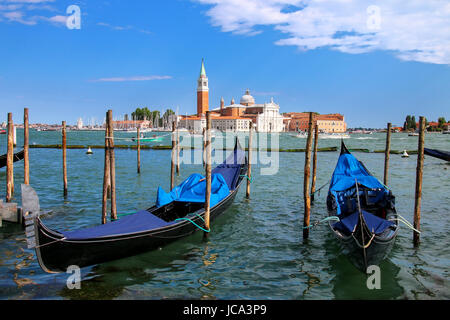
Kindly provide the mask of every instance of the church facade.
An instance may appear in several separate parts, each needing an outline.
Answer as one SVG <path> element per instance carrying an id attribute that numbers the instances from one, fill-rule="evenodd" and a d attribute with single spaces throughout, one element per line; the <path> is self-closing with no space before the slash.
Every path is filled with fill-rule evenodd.
<path id="1" fill-rule="evenodd" d="M 236 132 L 249 130 L 250 122 L 252 122 L 257 132 L 282 132 L 284 129 L 284 122 L 285 118 L 279 113 L 280 107 L 271 99 L 270 103 L 256 104 L 254 98 L 247 89 L 245 93 L 241 98 L 238 105 L 232 98 L 230 105 L 225 105 L 223 97 L 221 98 L 220 107 L 211 110 L 212 129 L 223 131 L 232 131 Z M 203 59 L 199 77 L 197 81 L 197 114 L 188 116 L 179 116 L 178 127 L 186 129 L 194 133 L 201 133 L 206 126 L 206 111 L 209 111 L 209 88 Z"/>

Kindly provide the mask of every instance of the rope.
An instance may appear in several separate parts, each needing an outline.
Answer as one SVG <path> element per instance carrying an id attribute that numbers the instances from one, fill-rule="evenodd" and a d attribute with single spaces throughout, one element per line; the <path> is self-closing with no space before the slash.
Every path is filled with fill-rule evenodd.
<path id="1" fill-rule="evenodd" d="M 367 244 L 363 246 L 363 245 L 360 244 L 353 234 L 353 233 L 351 234 L 357 245 L 361 248 L 365 249 L 369 247 L 371 243 L 375 236 L 374 232 L 371 238 Z"/>
<path id="2" fill-rule="evenodd" d="M 39 248 L 49 245 L 53 244 L 57 242 L 66 240 L 66 237 L 64 237 L 59 239 L 58 239 L 54 241 L 50 242 L 40 245 L 33 247 L 35 248 Z"/>
<path id="3" fill-rule="evenodd" d="M 250 181 L 251 184 L 253 182 L 253 178 L 249 177 L 247 176 L 249 175 L 240 175 L 240 177 L 244 177 Z"/>
<path id="4" fill-rule="evenodd" d="M 320 188 L 310 194 L 312 195 L 318 192 L 321 192 L 319 191 L 331 182 L 331 180 L 330 180 L 322 186 Z"/>
<path id="5" fill-rule="evenodd" d="M 196 224 L 195 222 L 188 218 L 178 218 L 174 220 L 176 221 L 181 220 L 185 220 L 190 222 L 196 226 L 198 228 L 204 231 L 205 232 L 210 232 L 210 229 L 207 230 Z M 198 216 L 203 222 L 205 222 L 204 220 L 200 215 L 196 214 L 194 215 Z"/>
<path id="6" fill-rule="evenodd" d="M 326 218 L 325 218 L 321 220 L 316 221 L 315 223 L 309 226 L 303 227 L 303 229 L 307 229 L 312 228 L 323 222 L 330 221 L 340 221 L 339 217 L 335 216 L 331 216 Z"/>
<path id="7" fill-rule="evenodd" d="M 400 218 L 392 218 L 388 220 L 391 221 L 398 221 L 403 223 L 408 227 L 416 232 L 420 234 L 422 232 L 414 228 L 414 227 L 407 219 L 398 214 L 396 215 Z"/>
<path id="8" fill-rule="evenodd" d="M 119 217 L 131 215 L 137 213 L 135 212 L 130 212 L 132 213 L 127 213 L 117 214 L 117 217 Z M 118 218 L 116 219 L 111 218 L 111 222 L 112 221 L 120 220 Z"/>

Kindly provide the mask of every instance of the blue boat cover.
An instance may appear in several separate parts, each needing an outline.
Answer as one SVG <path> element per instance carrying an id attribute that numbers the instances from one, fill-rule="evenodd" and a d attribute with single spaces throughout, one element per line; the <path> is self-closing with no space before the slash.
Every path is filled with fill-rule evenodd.
<path id="1" fill-rule="evenodd" d="M 386 230 L 389 227 L 395 223 L 378 217 L 366 211 L 362 210 L 365 222 L 369 229 L 372 233 L 379 234 Z M 356 226 L 359 222 L 359 212 L 355 212 L 341 220 L 333 225 L 334 228 L 348 234 L 354 231 Z"/>
<path id="2" fill-rule="evenodd" d="M 202 175 L 196 173 L 191 175 L 184 181 L 180 185 L 176 186 L 173 190 L 167 193 L 160 187 L 158 187 L 156 205 L 158 208 L 173 201 L 184 202 L 194 202 L 201 203 L 205 202 L 206 181 Z M 230 194 L 230 190 L 222 174 L 218 173 L 211 174 L 211 187 L 210 206 L 212 207 Z"/>
<path id="3" fill-rule="evenodd" d="M 331 179 L 330 186 L 330 191 L 343 191 L 349 189 L 355 185 L 355 178 L 357 179 L 358 183 L 368 188 L 375 189 L 375 188 L 386 189 L 384 185 L 369 173 L 359 161 L 351 154 L 342 154 L 339 158 L 335 169 Z"/>
<path id="4" fill-rule="evenodd" d="M 98 238 L 108 236 L 113 236 L 132 233 L 140 232 L 154 229 L 167 226 L 175 223 L 177 221 L 167 222 L 152 214 L 145 210 L 142 210 L 134 214 L 124 217 L 119 220 L 105 224 L 89 228 L 66 232 L 61 233 L 69 240 L 80 240 Z"/>

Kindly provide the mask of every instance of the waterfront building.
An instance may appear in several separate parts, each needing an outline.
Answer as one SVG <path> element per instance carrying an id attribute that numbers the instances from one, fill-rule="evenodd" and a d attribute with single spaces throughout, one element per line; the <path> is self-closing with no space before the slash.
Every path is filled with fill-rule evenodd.
<path id="1" fill-rule="evenodd" d="M 320 132 L 333 133 L 342 133 L 347 131 L 347 125 L 344 116 L 340 114 L 336 113 L 334 114 L 326 114 L 322 115 L 318 114 L 315 115 L 315 119 L 317 122 L 318 128 Z M 308 131 L 309 116 L 308 112 L 297 113 L 297 112 L 284 113 L 285 118 L 284 123 L 287 131 Z"/>
<path id="2" fill-rule="evenodd" d="M 250 126 L 250 122 L 254 123 L 256 131 L 261 132 L 280 132 L 284 130 L 284 118 L 279 112 L 280 106 L 271 99 L 270 103 L 256 104 L 254 98 L 251 94 L 248 88 L 245 93 L 241 98 L 239 104 L 236 104 L 234 98 L 232 98 L 230 105 L 225 105 L 223 96 L 220 101 L 220 107 L 211 110 L 212 124 L 212 128 L 222 131 L 248 131 Z M 196 133 L 201 133 L 206 126 L 206 120 L 205 115 L 209 108 L 209 86 L 203 59 L 199 77 L 197 81 L 197 114 L 188 116 L 178 116 L 178 127 L 183 128 Z"/>

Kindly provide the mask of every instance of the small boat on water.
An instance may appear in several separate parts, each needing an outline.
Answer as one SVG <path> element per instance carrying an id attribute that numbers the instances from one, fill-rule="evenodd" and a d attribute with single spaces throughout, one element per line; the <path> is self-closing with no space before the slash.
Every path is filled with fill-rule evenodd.
<path id="1" fill-rule="evenodd" d="M 353 156 L 342 142 L 340 156 L 331 179 L 327 200 L 327 206 L 330 217 L 337 217 L 340 222 L 329 221 L 329 226 L 332 232 L 340 242 L 343 252 L 358 269 L 365 273 L 369 265 L 378 265 L 391 251 L 399 229 L 395 204 L 395 198 L 390 190 L 379 181 L 366 169 L 364 165 Z"/>
<path id="2" fill-rule="evenodd" d="M 160 136 L 154 135 L 151 137 L 145 137 L 144 135 L 140 135 L 140 142 L 159 142 L 163 140 L 163 136 Z M 138 138 L 134 137 L 130 140 L 135 141 L 137 141 L 137 139 Z"/>
<path id="3" fill-rule="evenodd" d="M 24 150 L 18 152 L 13 155 L 13 162 L 19 161 L 23 159 L 24 157 Z M 0 168 L 5 167 L 7 164 L 7 154 L 3 154 L 5 155 L 0 155 Z"/>
<path id="4" fill-rule="evenodd" d="M 40 265 L 43 270 L 50 273 L 65 272 L 70 265 L 75 265 L 83 267 L 128 257 L 156 249 L 164 245 L 187 236 L 205 227 L 204 217 L 205 213 L 204 205 L 206 182 L 203 176 L 199 174 L 192 174 L 183 182 L 168 193 L 158 188 L 156 204 L 149 208 L 123 217 L 115 221 L 94 227 L 65 232 L 54 231 L 46 227 L 38 215 L 33 217 L 36 256 Z M 212 170 L 211 181 L 210 222 L 226 211 L 232 203 L 247 172 L 248 161 L 237 139 L 234 150 L 223 163 Z"/>
<path id="5" fill-rule="evenodd" d="M 424 154 L 440 159 L 447 161 L 450 161 L 450 152 L 434 149 L 424 148 Z"/>
<path id="6" fill-rule="evenodd" d="M 319 133 L 319 139 L 346 139 L 351 137 L 348 134 L 344 133 Z"/>
<path id="7" fill-rule="evenodd" d="M 6 134 L 7 133 L 5 129 L 0 129 L 0 134 Z"/>
<path id="8" fill-rule="evenodd" d="M 412 132 L 408 133 L 408 136 L 419 136 L 419 133 L 415 132 Z"/>
<path id="9" fill-rule="evenodd" d="M 409 156 L 406 150 L 404 150 L 402 154 L 402 158 L 406 158 L 409 157 Z"/>
<path id="10" fill-rule="evenodd" d="M 308 132 L 300 131 L 295 135 L 291 135 L 294 137 L 299 138 L 307 138 L 308 134 L 306 133 Z"/>

